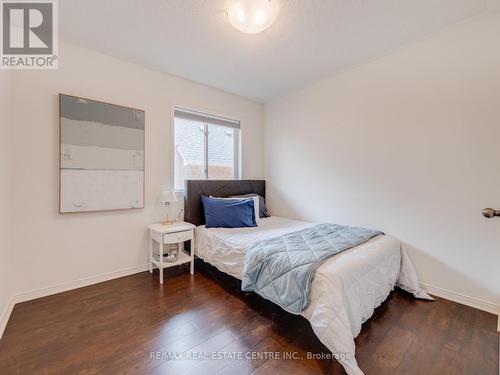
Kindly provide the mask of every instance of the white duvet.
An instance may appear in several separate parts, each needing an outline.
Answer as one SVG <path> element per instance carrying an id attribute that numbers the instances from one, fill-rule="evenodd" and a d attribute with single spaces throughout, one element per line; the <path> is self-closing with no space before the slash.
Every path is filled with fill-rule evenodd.
<path id="1" fill-rule="evenodd" d="M 384 301 L 396 285 L 414 294 L 417 298 L 432 299 L 428 294 L 421 290 L 415 270 L 410 260 L 397 239 L 386 235 L 376 237 L 365 243 L 331 257 L 318 268 L 312 282 L 310 294 L 310 305 L 302 314 L 310 323 L 316 335 L 342 365 L 349 375 L 363 375 L 356 362 L 354 338 L 360 333 L 361 326 L 373 313 L 374 309 Z M 257 241 L 282 235 L 309 227 L 316 224 L 273 216 L 269 218 L 261 219 L 257 228 L 214 228 L 208 229 L 203 226 L 197 227 L 195 238 L 195 254 L 221 271 L 241 279 L 243 274 L 246 250 Z"/>

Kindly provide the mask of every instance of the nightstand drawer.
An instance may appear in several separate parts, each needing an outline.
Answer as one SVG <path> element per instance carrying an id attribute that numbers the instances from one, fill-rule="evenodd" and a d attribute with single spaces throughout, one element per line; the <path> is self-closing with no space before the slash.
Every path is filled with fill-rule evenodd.
<path id="1" fill-rule="evenodd" d="M 193 238 L 193 232 L 191 229 L 190 231 L 186 231 L 180 232 L 175 233 L 163 234 L 163 243 L 167 244 L 169 243 L 173 244 L 182 242 L 190 240 Z"/>

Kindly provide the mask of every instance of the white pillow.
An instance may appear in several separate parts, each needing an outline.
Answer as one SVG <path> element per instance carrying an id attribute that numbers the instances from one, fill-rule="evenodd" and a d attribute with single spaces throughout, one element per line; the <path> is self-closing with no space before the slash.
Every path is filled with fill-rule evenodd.
<path id="1" fill-rule="evenodd" d="M 254 213 L 256 224 L 259 225 L 260 219 L 260 214 L 259 196 L 247 197 L 239 197 L 225 198 L 210 196 L 210 198 L 218 199 L 231 200 L 242 200 L 253 199 L 254 203 Z"/>

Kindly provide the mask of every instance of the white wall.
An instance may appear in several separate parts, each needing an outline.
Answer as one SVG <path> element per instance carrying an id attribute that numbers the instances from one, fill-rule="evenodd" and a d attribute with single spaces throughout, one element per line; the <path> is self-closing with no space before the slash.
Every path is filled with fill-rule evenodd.
<path id="1" fill-rule="evenodd" d="M 379 228 L 401 239 L 409 250 L 424 283 L 441 289 L 442 294 L 451 293 L 476 298 L 479 305 L 500 305 L 500 219 L 485 220 L 480 213 L 484 207 L 500 207 L 500 15 L 482 18 L 460 25 L 449 31 L 361 66 L 274 101 L 266 105 L 265 138 L 265 163 L 271 213 L 318 221 L 328 221 Z"/>
<path id="2" fill-rule="evenodd" d="M 164 218 L 164 210 L 156 202 L 160 189 L 170 186 L 171 124 L 171 104 L 175 104 L 228 115 L 241 120 L 243 161 L 242 170 L 244 178 L 263 178 L 263 105 L 240 97 L 175 77 L 150 70 L 65 43 L 60 46 L 60 68 L 54 71 L 20 71 L 15 74 L 14 181 L 15 186 L 14 201 L 15 211 L 14 244 L 15 294 L 22 293 L 21 299 L 41 295 L 25 293 L 60 284 L 77 286 L 82 284 L 74 281 L 89 278 L 82 283 L 97 281 L 95 276 L 113 273 L 109 277 L 141 269 L 147 262 L 147 224 Z M 146 110 L 146 209 L 96 213 L 58 214 L 58 93 L 65 93 Z"/>
<path id="3" fill-rule="evenodd" d="M 11 296 L 10 280 L 11 264 L 11 258 L 10 258 L 12 246 L 11 219 L 12 212 L 11 205 L 12 192 L 11 177 L 11 133 L 10 110 L 11 72 L 1 70 L 0 75 L 0 337 L 2 336 L 4 327 L 10 313 L 10 308 L 9 303 Z"/>

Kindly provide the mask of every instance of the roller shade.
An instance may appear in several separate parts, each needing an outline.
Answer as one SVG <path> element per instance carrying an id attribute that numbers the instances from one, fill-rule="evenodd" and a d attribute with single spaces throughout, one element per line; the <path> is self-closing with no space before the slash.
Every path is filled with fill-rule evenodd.
<path id="1" fill-rule="evenodd" d="M 206 123 L 239 129 L 240 127 L 240 123 L 239 121 L 214 115 L 210 115 L 208 114 L 176 107 L 174 111 L 175 118 L 179 118 L 204 123 Z"/>

